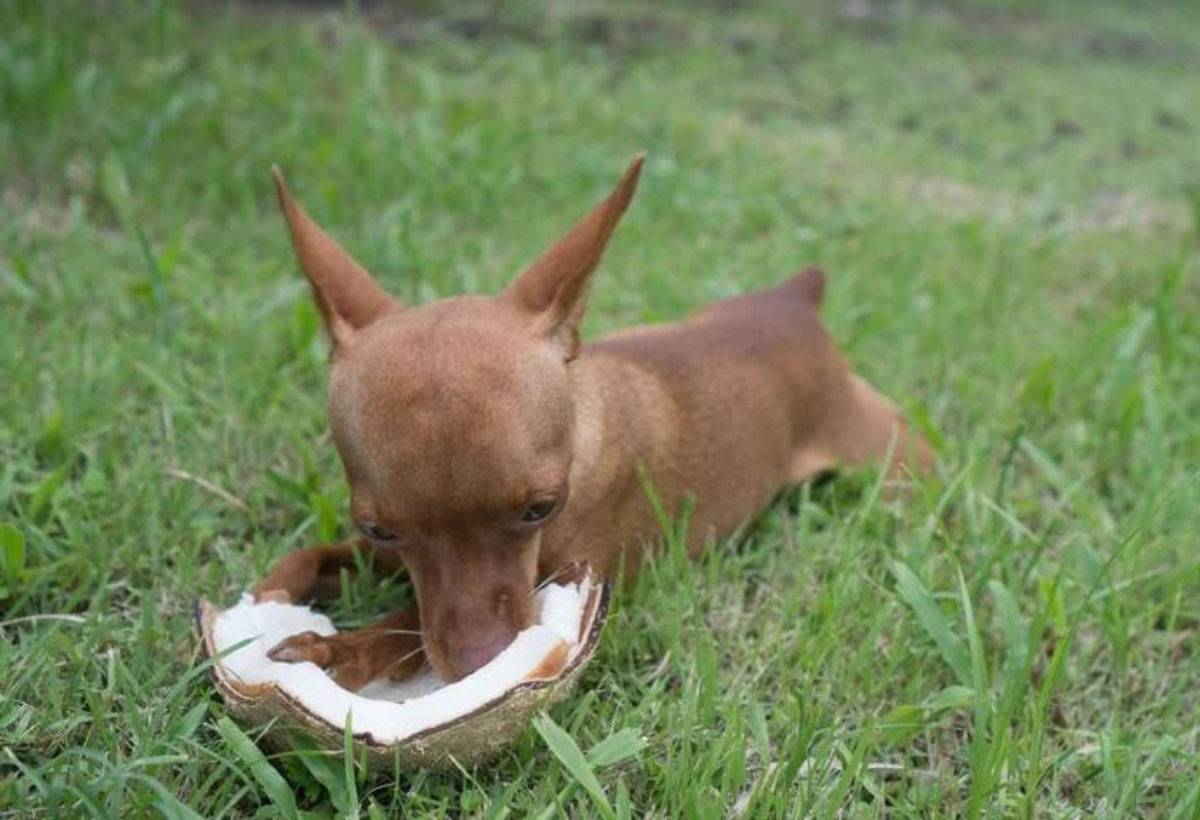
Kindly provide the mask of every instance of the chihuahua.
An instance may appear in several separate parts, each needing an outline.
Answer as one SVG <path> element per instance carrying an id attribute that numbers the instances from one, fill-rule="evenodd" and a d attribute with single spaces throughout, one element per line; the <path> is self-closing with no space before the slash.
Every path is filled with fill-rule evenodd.
<path id="1" fill-rule="evenodd" d="M 350 489 L 352 518 L 361 537 L 351 543 L 303 549 L 285 556 L 254 591 L 257 598 L 290 601 L 336 595 L 341 575 L 368 558 L 382 571 L 407 570 L 418 604 L 366 628 L 325 637 L 310 632 L 290 637 L 270 651 L 276 661 L 313 661 L 352 691 L 380 677 L 403 678 L 428 663 L 445 680 L 458 680 L 488 662 L 534 621 L 537 585 L 582 560 L 600 575 L 633 574 L 658 541 L 660 530 L 645 488 L 647 481 L 670 512 L 694 501 L 688 539 L 690 555 L 728 534 L 765 507 L 782 488 L 839 467 L 878 462 L 892 480 L 928 472 L 932 452 L 892 403 L 849 369 L 818 317 L 826 279 L 819 270 L 803 270 L 777 287 L 711 304 L 682 322 L 628 329 L 582 345 L 579 334 L 590 280 L 636 188 L 644 157 L 638 155 L 610 194 L 496 296 L 462 295 L 419 307 L 400 303 L 309 217 L 290 192 L 279 169 L 272 169 L 277 195 L 300 266 L 307 277 L 332 345 L 328 383 L 330 425 Z"/>

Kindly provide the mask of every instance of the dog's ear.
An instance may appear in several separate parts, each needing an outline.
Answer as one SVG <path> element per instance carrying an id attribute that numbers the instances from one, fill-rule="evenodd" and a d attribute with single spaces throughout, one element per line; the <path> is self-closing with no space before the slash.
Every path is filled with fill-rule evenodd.
<path id="1" fill-rule="evenodd" d="M 576 356 L 579 345 L 578 330 L 586 305 L 587 288 L 591 275 L 600 262 L 606 244 L 634 194 L 645 155 L 640 153 L 634 159 L 611 194 L 573 227 L 506 288 L 501 297 L 515 304 L 524 312 L 534 317 L 536 331 L 560 347 L 568 361 Z"/>
<path id="2" fill-rule="evenodd" d="M 347 344 L 355 331 L 367 325 L 397 304 L 374 280 L 363 267 L 313 221 L 292 195 L 278 166 L 272 166 L 272 173 L 279 204 L 287 224 L 296 256 L 311 285 L 316 303 L 324 321 L 328 334 L 336 347 Z"/>

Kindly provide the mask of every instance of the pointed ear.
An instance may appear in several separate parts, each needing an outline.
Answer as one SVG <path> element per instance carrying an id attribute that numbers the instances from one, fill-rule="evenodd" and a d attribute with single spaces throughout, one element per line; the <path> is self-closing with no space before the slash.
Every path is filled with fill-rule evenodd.
<path id="1" fill-rule="evenodd" d="M 501 297 L 533 317 L 537 331 L 562 348 L 566 360 L 574 359 L 579 347 L 578 329 L 586 306 L 587 288 L 591 275 L 600 262 L 606 244 L 634 194 L 645 155 L 641 153 L 636 156 L 611 194 L 544 253 L 502 293 Z"/>
<path id="2" fill-rule="evenodd" d="M 273 166 L 271 170 L 280 207 L 287 223 L 295 254 L 312 287 L 314 298 L 334 346 L 347 344 L 354 333 L 397 304 L 374 280 L 369 273 L 313 221 L 292 195 L 278 166 Z"/>

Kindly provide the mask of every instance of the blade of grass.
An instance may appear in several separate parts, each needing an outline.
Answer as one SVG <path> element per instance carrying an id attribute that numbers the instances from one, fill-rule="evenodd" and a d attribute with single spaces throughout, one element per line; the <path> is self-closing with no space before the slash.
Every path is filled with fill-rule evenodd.
<path id="1" fill-rule="evenodd" d="M 595 774 L 592 766 L 574 739 L 544 712 L 534 718 L 534 726 L 542 738 L 548 748 L 589 796 L 597 810 L 608 820 L 615 820 L 616 814 Z"/>
<path id="2" fill-rule="evenodd" d="M 297 806 L 291 788 L 286 781 L 268 760 L 250 737 L 234 724 L 230 718 L 223 716 L 217 720 L 217 728 L 218 732 L 235 755 L 248 767 L 253 778 L 266 794 L 279 812 L 288 820 L 292 820 L 298 816 Z"/>
<path id="3" fill-rule="evenodd" d="M 931 593 L 909 568 L 899 562 L 893 562 L 892 571 L 896 581 L 899 595 L 914 613 L 927 634 L 933 641 L 942 659 L 950 668 L 961 685 L 973 688 L 971 661 L 963 642 L 954 632 Z"/>

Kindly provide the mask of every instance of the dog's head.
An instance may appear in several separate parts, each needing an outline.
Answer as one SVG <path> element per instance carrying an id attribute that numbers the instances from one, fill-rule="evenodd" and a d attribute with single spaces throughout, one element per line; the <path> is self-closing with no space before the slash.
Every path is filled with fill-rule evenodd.
<path id="1" fill-rule="evenodd" d="M 460 296 L 423 306 L 404 306 L 385 293 L 369 274 L 310 218 L 291 195 L 278 169 L 272 173 L 299 263 L 307 275 L 333 347 L 328 381 L 331 427 L 351 490 L 353 520 L 365 539 L 397 549 L 415 585 L 427 657 L 436 670 L 447 679 L 459 679 L 485 664 L 536 618 L 534 596 L 542 529 L 562 510 L 570 490 L 574 414 L 568 364 L 577 354 L 588 281 L 635 190 L 642 159 L 637 157 L 612 193 L 496 297 Z"/>

